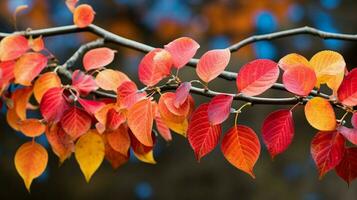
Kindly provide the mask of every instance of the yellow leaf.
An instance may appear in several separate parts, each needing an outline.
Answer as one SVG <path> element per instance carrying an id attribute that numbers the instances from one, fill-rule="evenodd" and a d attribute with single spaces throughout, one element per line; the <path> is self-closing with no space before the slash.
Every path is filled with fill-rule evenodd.
<path id="1" fill-rule="evenodd" d="M 140 161 L 151 164 L 156 164 L 156 162 L 153 155 L 153 150 L 150 150 L 150 151 L 146 153 L 140 154 L 134 152 L 134 154 Z"/>
<path id="2" fill-rule="evenodd" d="M 330 131 L 335 130 L 336 126 L 336 120 L 335 113 L 332 106 L 331 105 L 327 100 L 320 97 L 315 97 L 310 100 L 309 100 L 305 106 L 305 115 L 307 120 L 310 124 L 310 125 L 319 130 L 324 131 Z"/>
<path id="3" fill-rule="evenodd" d="M 34 142 L 28 142 L 24 144 L 16 151 L 14 162 L 15 160 L 15 166 L 17 171 L 24 181 L 26 187 L 28 191 L 30 191 L 30 187 L 33 180 L 34 179 L 40 176 L 44 171 L 47 165 L 48 159 L 48 155 L 46 149 L 39 144 Z"/>
<path id="4" fill-rule="evenodd" d="M 97 132 L 96 130 L 91 130 L 87 132 L 87 133 L 80 137 L 75 146 L 75 157 L 79 164 L 80 168 L 84 175 L 87 182 L 89 182 L 90 179 L 96 170 L 98 169 L 102 162 L 104 158 L 105 154 L 105 146 L 104 142 L 102 138 Z"/>
<path id="5" fill-rule="evenodd" d="M 344 76 L 345 68 L 346 64 L 344 58 L 338 53 L 333 51 L 325 50 L 326 51 L 321 51 L 317 53 L 311 58 L 310 63 L 313 68 L 314 68 L 317 78 L 317 87 L 320 87 L 320 84 L 322 84 L 326 83 L 330 89 L 332 89 L 335 94 L 342 81 Z"/>
<path id="6" fill-rule="evenodd" d="M 185 137 L 186 137 L 187 133 L 185 132 L 187 132 L 188 124 L 188 120 L 186 119 L 184 119 L 184 121 L 180 123 L 178 123 L 165 119 L 164 120 L 165 124 L 173 131 Z"/>
<path id="7" fill-rule="evenodd" d="M 278 64 L 280 68 L 284 69 L 282 70 L 287 70 L 287 69 L 303 65 L 303 66 L 310 67 L 312 67 L 311 66 L 308 60 L 304 57 L 300 55 L 295 53 L 290 53 L 292 54 L 289 54 L 280 59 Z"/>
<path id="8" fill-rule="evenodd" d="M 42 75 L 35 81 L 33 91 L 34 89 L 34 95 L 38 103 L 40 103 L 43 95 L 50 89 L 56 87 L 60 87 L 61 85 L 61 81 L 57 74 L 53 72 L 47 72 Z"/>

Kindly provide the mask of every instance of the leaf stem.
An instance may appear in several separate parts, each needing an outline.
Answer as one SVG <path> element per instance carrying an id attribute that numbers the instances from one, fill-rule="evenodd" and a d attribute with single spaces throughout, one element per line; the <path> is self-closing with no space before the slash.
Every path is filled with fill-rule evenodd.
<path id="1" fill-rule="evenodd" d="M 237 110 L 236 109 L 235 120 L 235 127 L 237 124 L 237 122 L 238 118 L 240 112 L 241 114 L 242 109 L 247 106 L 251 106 L 253 104 L 250 102 L 248 102 L 244 104 Z"/>

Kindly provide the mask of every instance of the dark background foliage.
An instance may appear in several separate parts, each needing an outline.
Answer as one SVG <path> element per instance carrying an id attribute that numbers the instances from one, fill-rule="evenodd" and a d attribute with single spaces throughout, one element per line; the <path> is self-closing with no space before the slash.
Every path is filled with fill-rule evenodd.
<path id="1" fill-rule="evenodd" d="M 311 200 L 334 199 L 357 199 L 357 186 L 355 182 L 349 187 L 332 171 L 320 182 L 310 154 L 310 141 L 316 131 L 309 126 L 304 118 L 301 106 L 294 113 L 296 131 L 294 141 L 287 151 L 272 162 L 264 146 L 255 168 L 256 180 L 236 169 L 225 161 L 219 148 L 197 163 L 186 139 L 174 133 L 173 143 L 167 144 L 159 138 L 155 153 L 158 164 L 149 165 L 132 158 L 129 163 L 114 172 L 106 161 L 93 177 L 90 183 L 86 183 L 74 158 L 67 161 L 59 168 L 57 159 L 48 146 L 44 137 L 35 139 L 47 147 L 50 155 L 49 164 L 43 176 L 33 182 L 31 194 L 28 194 L 14 167 L 13 158 L 17 148 L 28 139 L 10 129 L 6 123 L 4 107 L 0 116 L 0 199 L 161 199 L 294 199 Z M 316 0 L 312 1 L 284 0 L 222 0 L 218 1 L 192 0 L 87 0 L 94 8 L 96 12 L 95 24 L 120 35 L 159 47 L 180 36 L 190 36 L 202 44 L 197 56 L 210 49 L 226 47 L 250 35 L 272 32 L 307 25 L 331 32 L 357 33 L 356 2 L 351 0 Z M 284 55 L 293 52 L 299 53 L 309 58 L 318 51 L 326 49 L 336 50 L 344 56 L 349 70 L 357 64 L 355 43 L 332 40 L 324 40 L 304 34 L 287 38 L 258 43 L 245 47 L 233 55 L 228 70 L 237 72 L 241 65 L 255 58 L 269 58 L 276 61 Z M 0 0 L 0 32 L 14 32 L 11 19 L 12 13 L 17 6 L 23 4 L 29 5 L 29 9 L 18 17 L 18 29 L 30 28 L 35 29 L 72 24 L 72 15 L 65 6 L 64 0 Z M 46 45 L 63 63 L 82 43 L 94 39 L 93 35 L 80 33 L 46 38 Z M 116 61 L 109 66 L 128 73 L 133 80 L 137 80 L 137 66 L 143 54 L 117 46 L 110 46 L 118 50 Z M 259 136 L 262 122 L 269 112 L 285 106 L 271 106 L 257 105 L 244 110 L 238 119 L 239 123 L 251 126 Z M 210 86 L 216 90 L 224 92 L 236 92 L 235 83 L 216 79 Z M 183 80 L 198 79 L 188 67 L 181 74 Z M 266 92 L 263 96 L 287 96 L 280 92 Z M 196 105 L 209 100 L 195 95 Z M 224 124 L 224 131 L 234 123 L 232 117 Z M 243 102 L 235 102 L 236 109 Z M 337 112 L 338 119 L 342 114 Z M 82 67 L 79 61 L 77 66 Z"/>

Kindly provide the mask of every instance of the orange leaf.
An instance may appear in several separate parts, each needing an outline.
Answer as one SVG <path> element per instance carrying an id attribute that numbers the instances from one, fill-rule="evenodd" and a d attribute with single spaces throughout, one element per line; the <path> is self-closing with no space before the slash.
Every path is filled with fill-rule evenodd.
<path id="1" fill-rule="evenodd" d="M 153 150 L 153 146 L 146 146 L 141 143 L 131 134 L 131 146 L 135 157 L 141 161 L 150 164 L 156 164 L 156 162 L 154 158 Z"/>
<path id="2" fill-rule="evenodd" d="M 278 64 L 281 69 L 285 70 L 293 68 L 299 66 L 303 66 L 312 68 L 310 65 L 309 61 L 304 57 L 300 55 L 295 53 L 290 53 L 292 54 L 289 54 L 280 59 Z"/>
<path id="3" fill-rule="evenodd" d="M 252 178 L 256 178 L 253 172 L 253 168 L 259 157 L 260 151 L 260 143 L 258 138 L 255 132 L 250 128 L 246 126 L 240 125 L 236 125 L 227 132 L 224 137 L 222 142 L 221 149 L 223 153 L 225 158 L 233 165 L 239 169 L 249 174 Z"/>
<path id="4" fill-rule="evenodd" d="M 92 70 L 95 69 L 99 69 L 111 63 L 114 59 L 114 55 L 116 51 L 113 50 L 109 48 L 103 47 L 104 48 L 99 48 L 93 49 L 89 51 L 84 55 L 83 60 L 83 65 L 86 71 Z"/>
<path id="5" fill-rule="evenodd" d="M 20 131 L 25 135 L 29 137 L 36 137 L 42 135 L 45 131 L 46 127 L 40 120 L 36 119 L 27 119 L 20 122 L 19 123 Z"/>
<path id="6" fill-rule="evenodd" d="M 60 161 L 60 163 L 63 163 L 66 159 L 70 157 L 70 156 L 74 150 L 74 143 L 71 137 L 65 133 L 63 129 L 56 124 L 51 124 L 53 125 L 48 125 L 46 129 L 46 135 L 47 139 L 51 146 L 54 153 L 59 157 Z"/>
<path id="7" fill-rule="evenodd" d="M 30 191 L 30 187 L 33 180 L 34 179 L 38 177 L 44 172 L 47 165 L 48 159 L 48 155 L 46 149 L 39 144 L 34 142 L 28 142 L 20 146 L 15 155 L 15 156 L 14 160 L 16 169 L 24 181 L 26 187 L 28 191 Z"/>
<path id="8" fill-rule="evenodd" d="M 53 72 L 48 72 L 43 74 L 35 81 L 34 86 L 34 95 L 38 103 L 39 102 L 40 104 L 43 95 L 50 89 L 56 87 L 61 87 L 61 81 L 57 74 Z"/>
<path id="9" fill-rule="evenodd" d="M 20 127 L 19 123 L 21 120 L 19 116 L 17 114 L 15 109 L 13 108 L 9 109 L 8 109 L 6 114 L 7 114 L 6 116 L 7 122 L 11 128 L 12 128 L 17 131 L 19 131 Z"/>
<path id="10" fill-rule="evenodd" d="M 95 13 L 93 9 L 90 5 L 86 4 L 82 4 L 75 8 L 73 15 L 73 18 L 74 24 L 78 26 L 79 28 L 83 28 L 88 26 L 93 22 Z"/>
<path id="11" fill-rule="evenodd" d="M 108 144 L 116 151 L 126 156 L 130 147 L 130 139 L 127 126 L 125 125 L 121 125 L 118 129 L 111 131 L 109 131 L 105 133 Z"/>
<path id="12" fill-rule="evenodd" d="M 110 69 L 106 69 L 98 73 L 95 80 L 98 86 L 103 89 L 106 90 L 111 90 L 115 92 L 117 92 L 117 88 L 124 82 L 126 81 L 130 81 L 130 80 L 124 73 Z"/>
<path id="13" fill-rule="evenodd" d="M 18 58 L 24 54 L 29 48 L 27 39 L 23 36 L 19 35 L 11 35 L 2 39 L 0 43 L 0 60 L 3 61 L 7 61 L 14 60 Z"/>
<path id="14" fill-rule="evenodd" d="M 145 99 L 138 102 L 131 107 L 128 111 L 127 118 L 127 122 L 129 127 L 138 141 L 146 146 L 153 146 L 152 134 L 153 118 L 152 110 L 153 108 L 150 100 L 149 99 Z"/>
<path id="15" fill-rule="evenodd" d="M 14 103 L 14 108 L 18 116 L 21 120 L 25 120 L 26 118 L 26 111 L 28 103 L 33 91 L 31 87 L 26 87 L 15 90 L 15 91 L 12 95 L 12 99 Z"/>
<path id="16" fill-rule="evenodd" d="M 30 38 L 29 41 L 29 45 L 33 51 L 38 52 L 42 51 L 45 47 L 44 42 L 42 38 L 42 36 L 37 37 L 36 39 Z"/>
<path id="17" fill-rule="evenodd" d="M 129 150 L 128 153 L 124 155 L 119 152 L 115 151 L 108 143 L 105 143 L 105 157 L 110 163 L 113 169 L 117 169 L 118 168 L 124 164 L 128 161 L 130 156 L 129 155 Z"/>
<path id="18" fill-rule="evenodd" d="M 33 79 L 38 76 L 41 72 L 47 65 L 47 58 L 43 55 L 39 53 L 35 53 L 31 52 L 23 55 L 16 63 L 16 65 L 14 71 L 15 79 L 15 83 L 18 83 L 22 85 L 29 86 L 30 86 Z"/>
<path id="19" fill-rule="evenodd" d="M 305 115 L 307 120 L 310 124 L 310 125 L 319 130 L 324 131 L 328 131 L 335 130 L 336 126 L 336 122 L 335 113 L 332 106 L 331 105 L 328 101 L 320 97 L 315 97 L 311 99 L 310 99 L 305 106 Z"/>

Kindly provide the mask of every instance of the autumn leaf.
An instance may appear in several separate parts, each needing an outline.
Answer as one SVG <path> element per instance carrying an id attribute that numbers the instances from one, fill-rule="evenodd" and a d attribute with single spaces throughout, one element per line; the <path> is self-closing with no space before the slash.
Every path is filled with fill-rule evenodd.
<path id="1" fill-rule="evenodd" d="M 89 93 L 98 89 L 98 87 L 94 79 L 91 75 L 87 75 L 82 72 L 79 70 L 75 70 L 72 75 L 72 87 L 78 91 L 81 94 L 85 96 L 89 94 Z"/>
<path id="2" fill-rule="evenodd" d="M 86 71 L 94 70 L 95 69 L 99 69 L 104 67 L 111 63 L 114 59 L 115 53 L 116 51 L 106 47 L 101 47 L 103 48 L 98 48 L 90 50 L 91 51 L 86 52 L 83 58 L 83 65 Z"/>
<path id="3" fill-rule="evenodd" d="M 41 72 L 47 65 L 47 58 L 43 55 L 39 53 L 35 53 L 31 52 L 23 55 L 20 58 L 16 63 L 14 70 L 15 82 L 16 83 L 26 86 L 30 86 L 33 79 L 38 76 Z"/>
<path id="4" fill-rule="evenodd" d="M 293 68 L 302 66 L 312 68 L 312 67 L 309 62 L 306 58 L 300 55 L 295 53 L 290 53 L 292 54 L 289 54 L 280 59 L 278 63 L 279 67 L 284 70 L 292 69 Z"/>
<path id="5" fill-rule="evenodd" d="M 73 13 L 75 9 L 76 5 L 77 4 L 79 0 L 67 0 L 65 1 L 66 5 L 71 12 Z"/>
<path id="6" fill-rule="evenodd" d="M 16 63 L 15 61 L 6 61 L 4 62 L 0 62 L 0 75 L 1 73 L 0 78 L 1 76 L 0 83 L 0 88 L 1 86 L 2 85 L 7 84 L 14 79 L 14 73 L 13 73 Z M 1 89 L 0 91 L 1 93 Z"/>
<path id="7" fill-rule="evenodd" d="M 38 177 L 44 172 L 47 165 L 48 159 L 48 155 L 46 149 L 39 144 L 35 142 L 27 142 L 19 147 L 19 148 L 16 152 L 14 160 L 16 169 L 17 171 L 24 181 L 26 187 L 28 191 L 30 191 L 30 187 L 33 180 L 34 179 Z"/>
<path id="8" fill-rule="evenodd" d="M 188 139 L 192 149 L 193 149 L 197 160 L 199 161 L 203 157 L 213 150 L 217 145 L 219 141 L 219 138 L 221 134 L 221 128 L 220 124 L 216 125 L 212 125 L 209 121 L 208 116 L 208 104 L 204 103 L 199 106 L 194 112 L 190 120 L 187 133 Z"/>
<path id="9" fill-rule="evenodd" d="M 0 59 L 3 63 L 3 61 L 7 61 L 14 60 L 20 57 L 24 54 L 29 50 L 28 42 L 26 38 L 24 36 L 20 35 L 11 35 L 2 39 L 0 43 Z"/>
<path id="10" fill-rule="evenodd" d="M 83 108 L 84 110 L 90 114 L 94 115 L 97 112 L 102 109 L 105 105 L 105 103 L 98 101 L 86 99 L 80 98 L 78 98 L 79 105 L 80 104 Z"/>
<path id="11" fill-rule="evenodd" d="M 183 37 L 176 39 L 163 47 L 167 50 L 172 56 L 173 64 L 175 68 L 179 69 L 185 66 L 196 53 L 197 50 L 200 46 L 197 42 L 192 39 L 188 37 Z"/>
<path id="12" fill-rule="evenodd" d="M 319 177 L 320 179 L 329 171 L 335 168 L 341 161 L 343 157 L 344 151 L 345 140 L 342 135 L 335 131 L 328 132 L 319 132 L 313 137 L 311 145 L 311 154 L 314 161 L 318 169 L 319 173 Z"/>
<path id="13" fill-rule="evenodd" d="M 47 125 L 45 134 L 46 134 L 47 139 L 52 148 L 52 150 L 59 158 L 60 163 L 62 163 L 71 156 L 72 152 L 74 152 L 74 140 L 66 133 L 64 131 L 61 127 L 56 124 L 50 124 L 52 125 Z"/>
<path id="14" fill-rule="evenodd" d="M 33 51 L 38 52 L 39 52 L 45 49 L 45 45 L 43 40 L 42 37 L 43 36 L 38 36 L 40 37 L 34 38 L 36 39 L 30 38 L 28 42 L 29 44 L 29 46 Z"/>
<path id="15" fill-rule="evenodd" d="M 95 80 L 98 86 L 103 89 L 106 90 L 110 90 L 116 92 L 117 92 L 117 88 L 124 82 L 129 81 L 131 80 L 123 73 L 122 72 L 110 69 L 106 69 L 104 70 L 99 72 L 97 75 Z"/>
<path id="16" fill-rule="evenodd" d="M 229 95 L 218 95 L 214 97 L 213 97 L 209 104 L 207 112 L 208 112 L 208 116 L 209 120 L 213 125 L 220 124 L 223 122 L 228 119 L 230 113 L 232 101 L 233 101 L 233 96 Z"/>
<path id="17" fill-rule="evenodd" d="M 188 115 L 190 108 L 190 103 L 187 97 L 186 100 L 183 104 L 178 107 L 175 106 L 174 103 L 176 95 L 172 92 L 167 92 L 160 96 L 160 101 L 163 101 L 165 105 L 169 112 L 175 115 L 182 116 L 186 117 Z"/>
<path id="18" fill-rule="evenodd" d="M 94 17 L 95 13 L 93 9 L 90 5 L 86 4 L 82 4 L 78 6 L 77 6 L 74 11 L 73 14 L 73 18 L 74 24 L 78 26 L 80 28 L 84 28 L 88 26 L 94 21 Z"/>
<path id="19" fill-rule="evenodd" d="M 319 130 L 324 131 L 330 131 L 335 130 L 336 126 L 336 120 L 335 113 L 330 103 L 326 100 L 320 97 L 314 97 L 307 102 L 305 106 L 305 114 L 306 118 L 310 125 Z"/>
<path id="20" fill-rule="evenodd" d="M 100 166 L 104 158 L 105 154 L 105 145 L 103 140 L 101 136 L 94 130 L 90 130 L 85 134 L 80 137 L 75 146 L 75 157 L 79 165 L 81 170 L 84 175 L 87 182 L 89 182 L 91 178 L 94 173 Z"/>
<path id="21" fill-rule="evenodd" d="M 311 68 L 301 65 L 286 70 L 283 75 L 283 83 L 286 89 L 292 93 L 302 96 L 307 96 L 311 91 L 313 89 L 317 82 L 315 71 Z"/>
<path id="22" fill-rule="evenodd" d="M 357 129 L 348 128 L 344 126 L 338 126 L 336 129 L 339 133 L 343 135 L 347 140 L 353 144 L 357 145 Z"/>
<path id="23" fill-rule="evenodd" d="M 262 128 L 262 132 L 263 140 L 273 160 L 276 155 L 277 155 L 283 152 L 288 148 L 291 143 L 294 136 L 294 123 L 291 110 L 283 109 L 282 110 L 278 110 L 271 113 L 266 117 L 263 123 Z"/>
<path id="24" fill-rule="evenodd" d="M 356 129 L 357 129 L 357 112 L 356 112 L 352 115 L 351 122 L 352 126 Z"/>
<path id="25" fill-rule="evenodd" d="M 350 71 L 344 79 L 341 85 L 338 90 L 338 100 L 343 104 L 349 106 L 356 106 L 357 104 L 357 69 L 354 69 Z"/>
<path id="26" fill-rule="evenodd" d="M 230 53 L 229 49 L 218 49 L 214 50 L 211 50 L 205 53 L 200 59 L 197 64 L 196 71 L 197 75 L 201 78 L 200 79 L 207 83 L 211 81 L 217 77 L 222 73 L 227 66 L 230 60 L 231 53 Z"/>
<path id="27" fill-rule="evenodd" d="M 13 105 L 17 115 L 21 120 L 25 120 L 27 118 L 26 115 L 27 106 L 31 96 L 33 92 L 32 87 L 25 87 L 15 90 L 12 96 Z"/>
<path id="28" fill-rule="evenodd" d="M 9 126 L 15 130 L 18 131 L 20 130 L 20 126 L 19 123 L 21 120 L 19 116 L 17 114 L 15 108 L 11 108 L 7 110 L 6 115 L 6 119 Z"/>
<path id="29" fill-rule="evenodd" d="M 41 135 L 45 132 L 46 128 L 46 127 L 40 120 L 36 119 L 25 119 L 27 120 L 20 121 L 19 124 L 19 130 L 25 135 L 29 137 L 37 137 Z"/>
<path id="30" fill-rule="evenodd" d="M 52 72 L 48 72 L 39 76 L 39 78 L 35 81 L 33 89 L 34 91 L 34 95 L 37 101 L 37 102 L 41 102 L 41 100 L 43 96 L 49 89 L 57 87 L 61 87 L 61 81 L 59 77 L 56 73 Z"/>
<path id="31" fill-rule="evenodd" d="M 350 147 L 346 149 L 345 150 L 344 155 L 341 161 L 335 168 L 337 175 L 347 182 L 348 186 L 357 176 L 357 147 Z"/>
<path id="32" fill-rule="evenodd" d="M 70 108 L 64 113 L 62 118 L 60 122 L 64 131 L 75 140 L 85 133 L 90 129 L 91 125 L 91 118 L 88 113 L 83 110 L 82 109 L 75 106 L 73 106 Z"/>
<path id="33" fill-rule="evenodd" d="M 56 122 L 60 121 L 64 113 L 69 107 L 68 103 L 65 98 L 64 95 L 64 90 L 63 88 L 55 87 L 57 88 L 52 88 L 50 89 L 44 94 L 40 103 L 40 110 L 42 115 L 47 122 L 52 122 L 56 123 Z"/>
<path id="34" fill-rule="evenodd" d="M 145 55 L 141 61 L 139 65 L 139 67 L 138 71 L 139 79 L 144 85 L 149 86 L 153 86 L 155 85 L 170 74 L 170 72 L 173 62 L 171 54 L 167 51 L 163 49 L 157 48 L 156 48 Z"/>
<path id="35" fill-rule="evenodd" d="M 117 169 L 118 168 L 127 162 L 128 162 L 130 156 L 128 150 L 128 153 L 124 155 L 119 152 L 115 151 L 107 142 L 105 145 L 105 159 L 109 161 L 113 169 Z"/>
<path id="36" fill-rule="evenodd" d="M 279 68 L 276 62 L 266 59 L 257 59 L 246 64 L 241 68 L 237 76 L 236 83 L 239 92 L 243 93 L 244 95 L 251 96 L 255 96 L 260 94 L 264 92 L 268 89 L 272 87 L 277 80 L 279 76 Z"/>
<path id="37" fill-rule="evenodd" d="M 345 62 L 343 57 L 339 53 L 332 51 L 328 50 L 324 50 L 317 53 L 310 59 L 310 63 L 313 68 L 314 68 L 317 78 L 317 87 L 319 87 L 321 83 L 322 84 L 326 83 L 330 89 L 331 88 L 334 92 L 336 92 L 340 85 L 342 81 L 344 76 L 346 63 Z"/>
<path id="38" fill-rule="evenodd" d="M 248 174 L 253 178 L 255 178 L 254 171 L 253 173 L 253 168 L 259 157 L 260 151 L 260 143 L 258 138 L 255 132 L 250 128 L 246 126 L 242 125 L 237 125 L 230 129 L 229 129 L 222 140 L 221 149 L 225 158 L 234 166 Z"/>
<path id="39" fill-rule="evenodd" d="M 115 130 L 105 132 L 106 138 L 109 145 L 116 151 L 122 154 L 123 155 L 127 155 L 130 147 L 130 137 L 128 131 L 128 127 L 125 125 L 121 125 L 120 127 Z"/>
<path id="40" fill-rule="evenodd" d="M 172 136 L 169 128 L 165 122 L 161 117 L 159 113 L 157 113 L 154 119 L 155 119 L 155 124 L 158 131 L 158 132 L 164 140 L 168 142 L 172 140 Z"/>
<path id="41" fill-rule="evenodd" d="M 139 142 L 146 146 L 153 146 L 152 134 L 153 118 L 153 114 L 151 101 L 149 99 L 145 99 L 140 101 L 135 104 L 128 110 L 127 117 L 127 122 L 129 127 L 133 133 L 133 135 L 137 138 Z"/>
<path id="42" fill-rule="evenodd" d="M 176 89 L 174 101 L 174 106 L 178 108 L 179 107 L 185 102 L 189 95 L 189 94 L 191 87 L 191 83 L 189 82 L 182 82 L 179 87 Z"/>
<path id="43" fill-rule="evenodd" d="M 136 139 L 136 137 L 131 134 L 131 146 L 135 157 L 139 160 L 146 163 L 151 164 L 156 164 L 156 162 L 154 158 L 153 150 L 153 146 L 146 146 Z"/>

